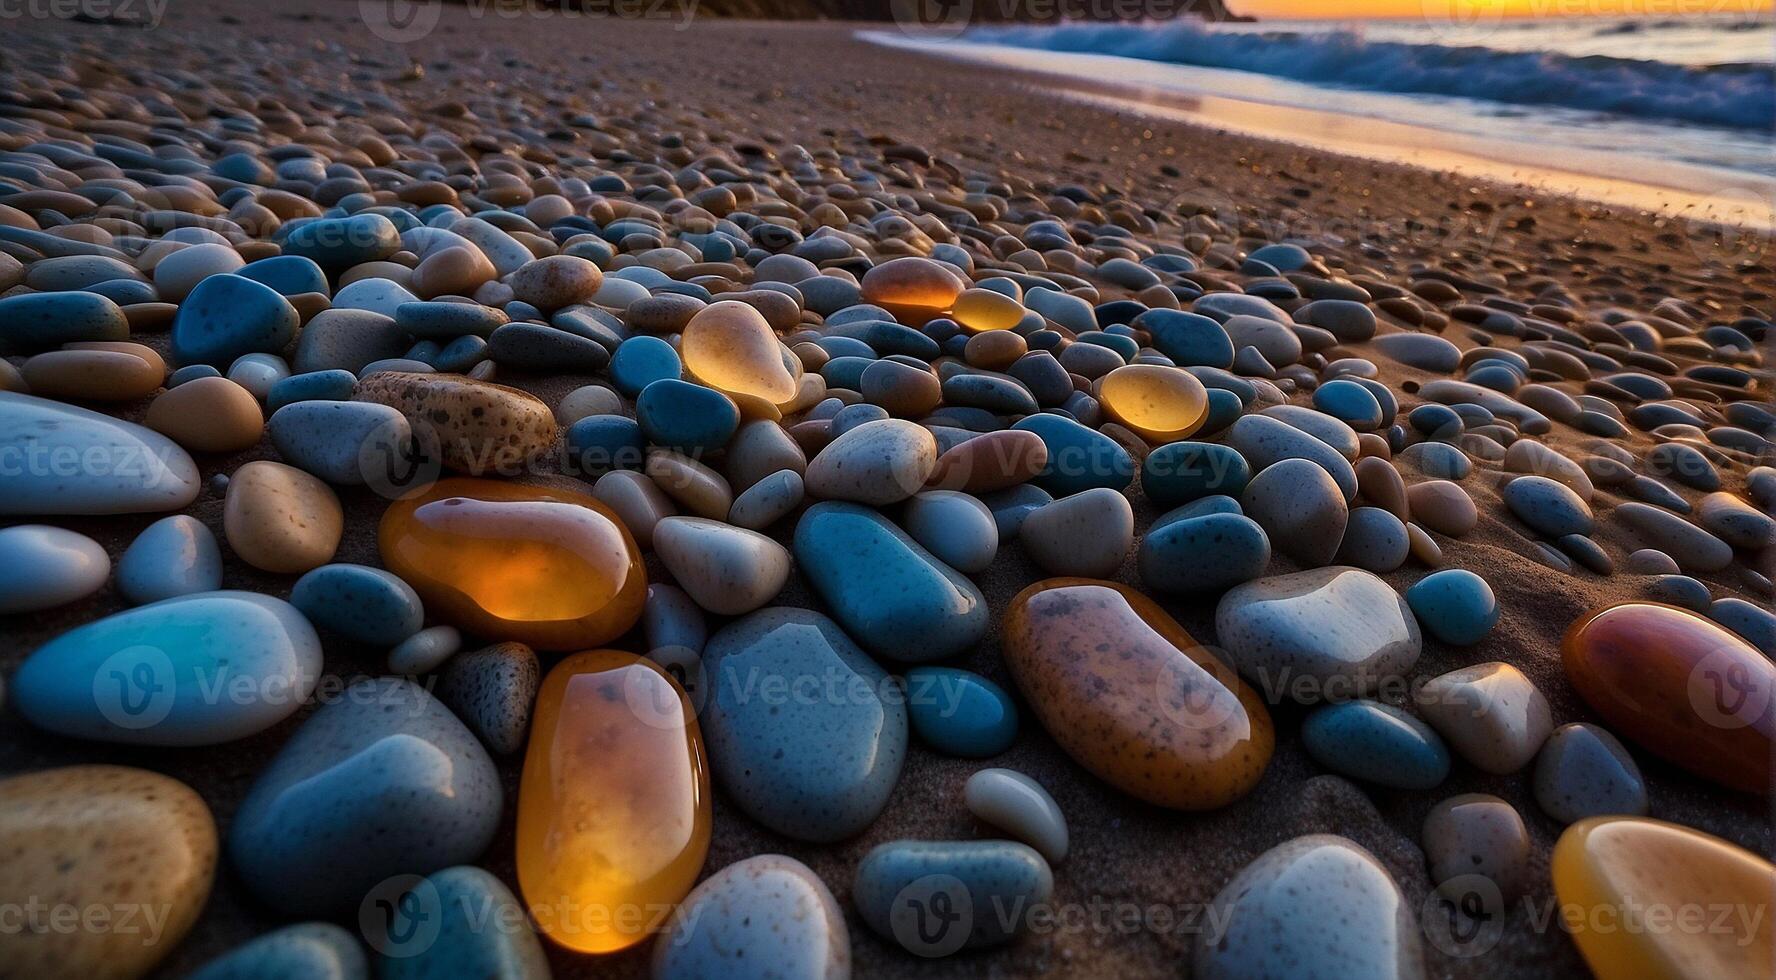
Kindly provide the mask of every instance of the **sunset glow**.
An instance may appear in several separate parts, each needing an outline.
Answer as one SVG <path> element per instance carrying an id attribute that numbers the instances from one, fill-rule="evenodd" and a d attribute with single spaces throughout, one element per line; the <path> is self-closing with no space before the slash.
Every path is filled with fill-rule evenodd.
<path id="1" fill-rule="evenodd" d="M 1769 13 L 1774 0 L 1348 0 L 1328 2 L 1321 0 L 1228 0 L 1228 7 L 1236 13 L 1266 19 L 1373 19 L 1377 18 L 1454 20 L 1478 24 L 1490 19 L 1530 17 L 1617 16 L 1677 17 L 1710 14 Z"/>

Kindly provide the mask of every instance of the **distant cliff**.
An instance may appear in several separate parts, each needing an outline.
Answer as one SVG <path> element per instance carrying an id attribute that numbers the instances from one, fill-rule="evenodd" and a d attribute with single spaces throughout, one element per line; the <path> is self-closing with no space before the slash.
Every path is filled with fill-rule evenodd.
<path id="1" fill-rule="evenodd" d="M 694 8 L 697 15 L 730 18 L 802 20 L 817 19 L 876 21 L 919 19 L 930 22 L 958 20 L 963 17 L 979 22 L 1027 22 L 1160 20 L 1189 17 L 1218 21 L 1248 19 L 1229 12 L 1223 0 L 664 0 L 668 8 Z M 611 0 L 538 0 L 544 5 L 596 11 L 611 8 Z"/>

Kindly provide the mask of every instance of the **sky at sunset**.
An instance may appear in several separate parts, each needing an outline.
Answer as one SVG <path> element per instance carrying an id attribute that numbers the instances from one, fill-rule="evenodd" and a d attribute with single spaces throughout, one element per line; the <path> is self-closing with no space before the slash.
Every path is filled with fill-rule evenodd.
<path id="1" fill-rule="evenodd" d="M 1228 7 L 1236 13 L 1270 19 L 1438 18 L 1474 21 L 1488 18 L 1534 16 L 1601 16 L 1636 15 L 1672 17 L 1689 14 L 1770 11 L 1773 0 L 1226 0 Z"/>

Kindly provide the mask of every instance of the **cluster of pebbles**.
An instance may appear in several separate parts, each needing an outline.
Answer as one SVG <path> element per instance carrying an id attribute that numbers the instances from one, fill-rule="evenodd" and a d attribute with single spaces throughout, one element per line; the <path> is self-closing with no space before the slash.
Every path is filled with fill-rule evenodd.
<path id="1" fill-rule="evenodd" d="M 1240 805 L 1286 742 L 1366 791 L 1431 797 L 1461 767 L 1528 785 L 1539 813 L 1483 792 L 1440 798 L 1422 824 L 1422 875 L 1457 915 L 1483 919 L 1546 887 L 1580 909 L 1769 901 L 1776 867 L 1701 829 L 1656 819 L 1641 761 L 1677 768 L 1695 792 L 1769 794 L 1776 727 L 1770 568 L 1776 532 L 1767 306 L 1597 304 L 1521 269 L 1418 266 L 1396 279 L 1316 240 L 1265 241 L 1203 209 L 960 167 L 914 143 L 835 136 L 823 147 L 730 141 L 636 117 L 552 113 L 546 98 L 415 104 L 393 84 L 342 96 L 267 79 L 237 90 L 188 72 L 52 61 L 0 88 L 0 514 L 30 522 L 0 529 L 0 611 L 11 624 L 74 605 L 93 614 L 27 653 L 5 680 L 5 708 L 48 737 L 111 743 L 131 764 L 58 767 L 0 780 L 0 901 L 41 894 L 82 909 L 140 902 L 167 912 L 159 936 L 96 928 L 0 934 L 0 961 L 23 975 L 141 976 L 194 929 L 218 873 L 234 876 L 282 925 L 204 966 L 199 976 L 529 976 L 641 946 L 657 976 L 848 976 L 854 923 L 920 957 L 1015 943 L 1068 877 L 1069 822 L 1048 788 L 1016 769 L 981 767 L 954 802 L 990 830 L 972 839 L 888 839 L 835 881 L 780 853 L 709 868 L 715 795 L 786 843 L 826 846 L 868 833 L 916 752 L 987 761 L 1026 739 L 1050 739 L 1108 795 L 1186 813 Z M 1387 863 L 1343 835 L 1284 839 L 1223 883 L 1192 965 L 1209 976 L 1423 977 L 1426 925 Z M 1625 600 L 1534 628 L 1559 651 L 1564 725 L 1525 671 L 1487 654 L 1504 609 L 1487 578 L 1447 560 L 1481 526 L 1558 591 L 1568 579 L 1623 578 Z M 1573 941 L 1597 975 L 1768 976 L 1769 918 L 1714 931 L 1578 930 Z M 285 739 L 219 832 L 210 801 L 153 768 L 153 748 L 223 747 L 276 729 Z M 385 651 L 382 674 L 339 683 L 338 649 Z M 1466 652 L 1457 670 L 1417 669 L 1430 645 Z M 1033 567 L 1007 600 L 978 582 Z M 1212 634 L 1192 636 L 1175 616 L 1212 609 Z M 514 824 L 512 862 L 487 857 L 502 825 Z M 1559 834 L 1551 854 L 1532 842 L 1531 824 Z M 361 563 L 335 560 L 373 532 Z"/>

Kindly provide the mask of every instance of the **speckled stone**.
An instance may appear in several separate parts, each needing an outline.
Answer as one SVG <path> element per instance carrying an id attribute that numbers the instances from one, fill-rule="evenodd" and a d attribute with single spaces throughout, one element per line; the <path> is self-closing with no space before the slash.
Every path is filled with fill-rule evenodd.
<path id="1" fill-rule="evenodd" d="M 495 754 L 510 755 L 522 748 L 541 675 L 537 656 L 527 645 L 514 642 L 504 642 L 457 656 L 449 662 L 438 688 L 438 696 Z"/>
<path id="2" fill-rule="evenodd" d="M 51 465 L 45 470 L 17 464 L 0 468 L 0 515 L 102 515 L 179 510 L 193 503 L 202 485 L 195 461 L 173 441 L 150 429 L 63 403 L 8 391 L 0 391 L 0 444 L 28 459 L 80 461 L 72 467 Z"/>
<path id="3" fill-rule="evenodd" d="M 1251 471 L 1243 456 L 1230 447 L 1213 443 L 1181 441 L 1158 447 L 1146 456 L 1141 466 L 1141 487 L 1156 507 L 1169 508 L 1206 496 L 1220 494 L 1237 497 L 1243 492 L 1251 476 Z"/>
<path id="4" fill-rule="evenodd" d="M 1479 642 L 1487 636 L 1499 621 L 1501 610 L 1491 588 L 1483 578 L 1466 569 L 1446 569 L 1427 576 L 1407 589 L 1405 596 L 1421 626 L 1440 641 L 1460 646 L 1468 646 Z"/>
<path id="5" fill-rule="evenodd" d="M 263 934 L 206 963 L 187 980 L 370 980 L 369 962 L 359 941 L 352 933 L 337 925 L 325 922 L 308 922 L 283 927 Z"/>
<path id="6" fill-rule="evenodd" d="M 548 980 L 549 966 L 541 944 L 515 895 L 495 876 L 480 867 L 460 866 L 434 872 L 397 894 L 383 893 L 377 897 L 393 902 L 394 912 L 382 921 L 371 919 L 365 935 L 377 949 L 378 980 L 480 980 L 502 976 L 522 980 Z"/>
<path id="7" fill-rule="evenodd" d="M 1359 977 L 1381 980 L 1417 980 L 1425 976 L 1418 924 L 1411 905 L 1386 869 L 1367 850 L 1342 836 L 1316 834 L 1294 838 L 1265 852 L 1228 882 L 1213 900 L 1207 913 L 1225 928 L 1206 931 L 1198 937 L 1193 964 L 1195 976 L 1209 980 L 1285 976 L 1302 980 L 1348 980 Z"/>
<path id="8" fill-rule="evenodd" d="M 1536 760 L 1533 779 L 1534 795 L 1543 812 L 1564 824 L 1589 817 L 1618 814 L 1643 816 L 1648 808 L 1648 794 L 1644 778 L 1629 752 L 1614 736 L 1601 727 L 1586 723 L 1571 723 L 1558 728 L 1548 737 Z"/>
<path id="9" fill-rule="evenodd" d="M 250 890 L 264 903 L 292 915 L 330 914 L 355 909 L 371 887 L 396 874 L 422 874 L 479 859 L 498 825 L 503 795 L 498 775 L 484 749 L 450 711 L 418 685 L 393 677 L 355 682 L 309 717 L 259 776 L 235 815 L 227 843 L 231 864 Z"/>
<path id="10" fill-rule="evenodd" d="M 34 612 L 60 606 L 90 595 L 105 585 L 111 569 L 110 557 L 97 542 L 86 536 L 67 529 L 46 525 L 17 525 L 0 530 L 0 615 Z"/>
<path id="11" fill-rule="evenodd" d="M 1031 777 L 1010 769 L 991 768 L 978 771 L 968 778 L 963 791 L 964 802 L 969 812 L 984 823 L 1000 828 L 1037 850 L 1051 865 L 1063 861 L 1069 851 L 1069 832 L 1064 816 L 1051 795 Z"/>
<path id="12" fill-rule="evenodd" d="M 1222 596 L 1215 613 L 1216 635 L 1240 672 L 1272 701 L 1288 698 L 1304 703 L 1361 696 L 1382 680 L 1404 675 L 1418 660 L 1422 643 L 1418 622 L 1404 599 L 1375 575 L 1355 568 L 1335 566 L 1260 579 L 1237 587 Z"/>
<path id="13" fill-rule="evenodd" d="M 1390 572 L 1404 564 L 1410 552 L 1410 543 L 1405 524 L 1392 513 L 1377 507 L 1358 507 L 1351 510 L 1334 561 L 1379 573 Z"/>
<path id="14" fill-rule="evenodd" d="M 902 524 L 910 536 L 938 558 L 958 571 L 969 574 L 982 572 L 990 566 L 998 551 L 999 535 L 992 513 L 978 498 L 958 491 L 944 490 L 927 490 L 916 494 L 906 502 L 902 515 Z"/>
<path id="15" fill-rule="evenodd" d="M 392 645 L 417 632 L 423 624 L 424 613 L 420 598 L 409 585 L 390 572 L 369 566 L 343 563 L 320 566 L 303 575 L 292 588 L 289 601 L 316 625 L 342 635 L 356 642 L 380 646 Z"/>
<path id="16" fill-rule="evenodd" d="M 1047 903 L 1053 894 L 1053 872 L 1039 853 L 1025 845 L 1008 841 L 927 841 L 901 840 L 876 846 L 859 862 L 852 885 L 852 898 L 864 922 L 883 938 L 921 957 L 942 957 L 959 951 L 998 945 L 1013 938 L 1033 911 Z M 951 910 L 937 921 L 920 920 L 934 910 Z"/>
<path id="17" fill-rule="evenodd" d="M 1019 534 L 1019 540 L 1026 554 L 1048 574 L 1096 578 L 1111 577 L 1121 565 L 1133 541 L 1134 515 L 1129 499 L 1119 491 L 1098 487 L 1055 500 L 1033 511 L 1025 520 Z"/>
<path id="18" fill-rule="evenodd" d="M 1428 725 L 1406 711 L 1378 701 L 1360 699 L 1318 707 L 1302 723 L 1302 743 L 1317 763 L 1341 775 L 1397 789 L 1428 790 L 1438 785 L 1449 775 L 1450 755 L 1441 738 Z"/>
<path id="19" fill-rule="evenodd" d="M 1218 593 L 1264 574 L 1272 554 L 1268 537 L 1261 525 L 1238 513 L 1206 513 L 1195 516 L 1157 519 L 1137 548 L 1136 562 L 1141 581 L 1152 590 L 1168 593 Z M 1206 497 L 1200 500 L 1229 499 Z"/>
<path id="20" fill-rule="evenodd" d="M 655 943 L 651 975 L 658 980 L 705 977 L 744 980 L 846 980 L 851 976 L 850 939 L 841 909 L 828 888 L 814 872 L 799 861 L 783 855 L 761 854 L 738 861 L 709 876 L 685 897 Z"/>
<path id="21" fill-rule="evenodd" d="M 1548 701 L 1523 673 L 1509 664 L 1494 662 L 1461 668 L 1429 680 L 1415 694 L 1420 712 L 1468 762 L 1485 772 L 1502 775 L 1518 772 L 1532 760 L 1553 727 Z"/>
<path id="22" fill-rule="evenodd" d="M 406 416 L 422 448 L 436 452 L 443 465 L 457 471 L 495 476 L 519 466 L 554 447 L 556 440 L 555 418 L 545 402 L 516 389 L 458 376 L 384 372 L 359 381 L 352 399 L 388 405 Z"/>
<path id="23" fill-rule="evenodd" d="M 1324 469 L 1308 459 L 1285 459 L 1267 466 L 1254 477 L 1239 499 L 1245 514 L 1262 527 L 1275 548 L 1307 567 L 1325 566 L 1332 561 L 1344 536 L 1350 514 L 1338 486 Z"/>
<path id="24" fill-rule="evenodd" d="M 652 541 L 657 556 L 676 581 L 702 608 L 718 615 L 742 615 L 770 602 L 784 587 L 790 571 L 790 554 L 781 544 L 757 532 L 698 517 L 673 516 L 662 519 L 655 525 Z"/>
<path id="25" fill-rule="evenodd" d="M 1236 421 L 1228 431 L 1227 442 L 1244 457 L 1257 474 L 1278 462 L 1290 459 L 1305 459 L 1324 469 L 1337 485 L 1346 503 L 1355 497 L 1357 486 L 1355 473 L 1349 460 L 1337 450 L 1309 433 L 1270 416 L 1247 414 Z"/>
<path id="26" fill-rule="evenodd" d="M 1005 613 L 1003 649 L 1006 664 L 1037 718 L 1065 751 L 1098 778 L 1139 799 L 1173 809 L 1202 810 L 1224 806 L 1248 793 L 1262 775 L 1274 748 L 1274 730 L 1261 698 L 1153 602 L 1132 589 L 1113 582 L 1063 578 L 1035 583 L 1015 597 Z"/>
<path id="27" fill-rule="evenodd" d="M 1440 893 L 1464 910 L 1473 905 L 1495 915 L 1517 901 L 1531 888 L 1531 840 L 1521 817 L 1509 802 L 1489 794 L 1473 793 L 1451 797 L 1435 805 L 1425 819 L 1421 838 L 1431 879 Z"/>
<path id="28" fill-rule="evenodd" d="M 187 785 L 149 770 L 106 765 L 80 765 L 16 775 L 0 782 L 0 893 L 11 906 L 16 922 L 0 932 L 0 972 L 21 978 L 79 977 L 103 980 L 144 976 L 177 945 L 197 921 L 210 891 L 217 867 L 217 830 L 205 801 Z M 85 916 L 102 909 L 117 928 L 56 928 L 57 909 L 75 909 Z"/>
<path id="29" fill-rule="evenodd" d="M 902 419 L 879 419 L 851 429 L 827 445 L 808 464 L 804 479 L 808 494 L 818 498 L 855 501 L 878 507 L 904 500 L 922 488 L 935 469 L 938 456 L 937 442 L 928 429 Z"/>
<path id="30" fill-rule="evenodd" d="M 712 636 L 702 658 L 713 690 L 700 718 L 715 777 L 743 811 L 774 831 L 802 840 L 835 841 L 854 836 L 870 826 L 886 805 L 898 779 L 906 750 L 908 724 L 905 707 L 894 682 L 832 620 L 808 610 L 770 607 L 736 621 Z"/>
<path id="31" fill-rule="evenodd" d="M 1535 476 L 1520 476 L 1506 485 L 1500 495 L 1513 514 L 1534 530 L 1550 538 L 1556 538 L 1571 534 L 1590 534 L 1595 524 L 1589 507 L 1579 495 L 1566 485 L 1545 477 Z"/>
<path id="32" fill-rule="evenodd" d="M 1009 694 L 1002 687 L 975 673 L 955 668 L 922 666 L 909 669 L 904 678 L 907 711 L 913 732 L 928 746 L 945 755 L 967 758 L 983 758 L 1000 754 L 1010 747 L 1018 732 L 1018 712 Z"/>
<path id="33" fill-rule="evenodd" d="M 410 469 L 408 458 L 413 448 L 413 432 L 407 418 L 390 406 L 365 402 L 308 400 L 286 405 L 273 413 L 267 428 L 272 443 L 285 462 L 332 484 L 391 486 Z"/>
<path id="34" fill-rule="evenodd" d="M 1012 431 L 1030 432 L 1041 438 L 1045 447 L 1045 460 L 1042 468 L 1031 481 L 1034 485 L 1058 498 L 1101 487 L 1120 491 L 1132 484 L 1135 470 L 1134 460 L 1126 449 L 1102 433 L 1059 415 L 1044 413 L 1026 417 L 1015 424 Z"/>
<path id="35" fill-rule="evenodd" d="M 225 538 L 235 555 L 248 564 L 265 571 L 282 574 L 304 573 L 333 559 L 344 531 L 344 513 L 338 497 L 324 482 L 299 469 L 269 460 L 256 460 L 244 464 L 231 475 L 225 495 L 223 521 Z"/>

